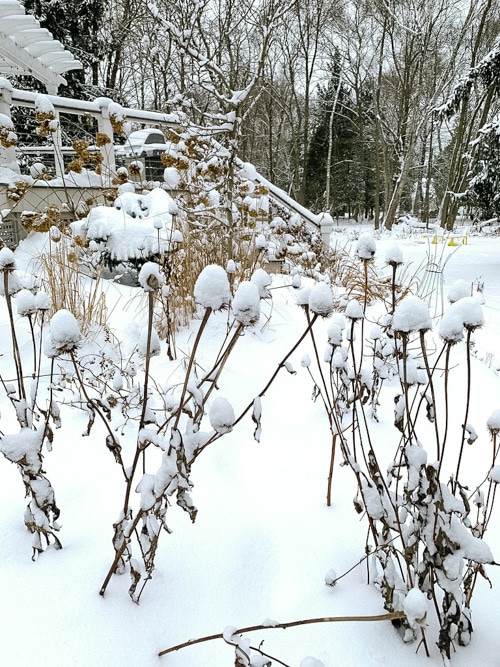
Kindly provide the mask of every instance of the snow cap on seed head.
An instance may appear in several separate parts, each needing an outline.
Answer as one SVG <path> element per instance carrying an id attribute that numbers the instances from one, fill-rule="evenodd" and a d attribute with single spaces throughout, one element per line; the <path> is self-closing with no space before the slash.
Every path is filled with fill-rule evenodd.
<path id="1" fill-rule="evenodd" d="M 472 331 L 480 327 L 484 324 L 484 319 L 481 304 L 478 300 L 473 297 L 463 297 L 451 304 L 442 317 L 439 330 L 440 337 L 447 342 L 454 344 L 464 339 L 463 328 Z"/>
<path id="2" fill-rule="evenodd" d="M 358 256 L 361 260 L 370 260 L 374 258 L 376 250 L 376 244 L 374 238 L 370 232 L 365 232 L 360 235 L 358 240 L 356 248 L 356 252 Z"/>
<path id="3" fill-rule="evenodd" d="M 146 293 L 157 290 L 164 282 L 163 276 L 161 275 L 159 265 L 154 262 L 146 262 L 141 269 L 138 278 L 140 284 Z"/>
<path id="4" fill-rule="evenodd" d="M 257 323 L 260 317 L 260 300 L 259 289 L 255 283 L 248 281 L 242 281 L 238 287 L 234 296 L 232 304 L 233 313 L 237 321 L 244 326 L 251 326 Z"/>
<path id="5" fill-rule="evenodd" d="M 342 344 L 342 327 L 336 322 L 332 322 L 327 331 L 329 345 L 338 346 Z"/>
<path id="6" fill-rule="evenodd" d="M 392 266 L 400 266 L 403 262 L 403 255 L 402 251 L 400 247 L 396 245 L 393 245 L 387 249 L 386 254 L 386 260 L 385 258 L 386 263 Z"/>
<path id="7" fill-rule="evenodd" d="M 500 431 L 500 410 L 495 410 L 490 416 L 487 421 L 487 427 L 491 435 L 497 435 Z"/>
<path id="8" fill-rule="evenodd" d="M 352 320 L 356 320 L 363 319 L 364 316 L 362 307 L 357 299 L 351 299 L 348 303 L 346 307 L 345 313 L 345 317 L 346 317 Z"/>
<path id="9" fill-rule="evenodd" d="M 36 312 L 37 308 L 35 296 L 31 291 L 26 289 L 22 289 L 16 296 L 16 303 L 18 314 L 23 317 L 31 315 Z"/>
<path id="10" fill-rule="evenodd" d="M 259 290 L 259 294 L 260 298 L 266 298 L 270 297 L 269 287 L 271 284 L 271 277 L 263 268 L 259 268 L 252 274 L 251 278 L 251 282 L 255 284 Z"/>
<path id="11" fill-rule="evenodd" d="M 398 304 L 395 309 L 392 322 L 392 327 L 393 331 L 397 331 L 403 333 L 415 332 L 417 331 L 424 332 L 430 329 L 432 325 L 428 305 L 418 297 L 414 295 L 410 295 L 403 298 Z"/>
<path id="12" fill-rule="evenodd" d="M 199 275 L 194 288 L 194 293 L 195 301 L 203 307 L 215 310 L 220 310 L 229 304 L 231 299 L 230 287 L 226 272 L 222 267 L 212 264 L 204 268 Z"/>
<path id="13" fill-rule="evenodd" d="M 267 242 L 265 237 L 263 234 L 259 234 L 256 239 L 255 244 L 257 249 L 262 250 L 266 248 L 267 246 Z"/>
<path id="14" fill-rule="evenodd" d="M 8 247 L 4 246 L 4 247 L 0 249 L 0 270 L 12 270 L 15 268 L 15 264 L 14 253 Z"/>
<path id="15" fill-rule="evenodd" d="M 454 303 L 458 301 L 463 298 L 470 296 L 471 290 L 469 283 L 462 279 L 457 279 L 452 285 L 449 291 L 448 295 L 448 299 L 450 303 Z"/>
<path id="16" fill-rule="evenodd" d="M 311 290 L 309 297 L 309 307 L 312 312 L 323 317 L 328 317 L 332 314 L 334 306 L 333 303 L 333 295 L 330 286 L 323 282 L 318 282 Z"/>
<path id="17" fill-rule="evenodd" d="M 312 290 L 308 287 L 304 287 L 306 288 L 303 288 L 298 291 L 296 301 L 297 305 L 307 308 L 309 305 L 309 299 L 311 291 Z"/>
<path id="18" fill-rule="evenodd" d="M 50 298 L 47 293 L 43 291 L 40 291 L 36 294 L 35 299 L 37 310 L 46 311 L 50 309 L 52 304 Z"/>
<path id="19" fill-rule="evenodd" d="M 50 323 L 50 334 L 46 344 L 46 353 L 48 357 L 54 357 L 62 354 L 74 352 L 80 343 L 82 338 L 78 322 L 72 313 L 65 309 L 61 309 L 52 316 Z"/>
<path id="20" fill-rule="evenodd" d="M 209 418 L 213 429 L 218 433 L 222 434 L 230 432 L 232 430 L 235 419 L 235 415 L 234 410 L 228 400 L 223 397 L 217 397 L 213 402 L 209 412 Z"/>

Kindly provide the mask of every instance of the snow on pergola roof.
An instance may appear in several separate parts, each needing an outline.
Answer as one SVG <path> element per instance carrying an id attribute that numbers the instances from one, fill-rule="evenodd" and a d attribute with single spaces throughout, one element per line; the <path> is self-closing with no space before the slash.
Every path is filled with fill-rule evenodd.
<path id="1" fill-rule="evenodd" d="M 49 31 L 40 27 L 40 23 L 34 16 L 25 13 L 24 7 L 16 0 L 0 0 L 0 74 L 28 74 L 33 76 L 46 86 L 49 93 L 56 93 L 59 85 L 67 83 L 62 73 L 70 70 L 83 69 L 82 65 L 59 41 L 55 40 Z"/>

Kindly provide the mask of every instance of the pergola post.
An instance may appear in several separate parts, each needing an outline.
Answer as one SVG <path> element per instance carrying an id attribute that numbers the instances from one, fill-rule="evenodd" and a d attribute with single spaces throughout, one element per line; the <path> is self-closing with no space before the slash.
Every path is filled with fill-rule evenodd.
<path id="1" fill-rule="evenodd" d="M 60 122 L 60 116 L 58 110 L 54 109 L 55 117 L 56 115 L 57 126 L 55 131 L 51 133 L 53 143 L 54 153 L 55 173 L 58 178 L 63 178 L 65 173 L 64 159 L 62 149 L 62 134 Z M 46 88 L 49 95 L 57 96 L 58 84 L 51 85 L 47 83 Z"/>
<path id="2" fill-rule="evenodd" d="M 0 113 L 11 119 L 11 112 L 12 96 L 11 94 L 13 87 L 7 79 L 0 77 Z M 20 169 L 16 157 L 16 151 L 14 146 L 5 148 L 0 145 L 0 163 L 15 172 L 20 173 Z"/>

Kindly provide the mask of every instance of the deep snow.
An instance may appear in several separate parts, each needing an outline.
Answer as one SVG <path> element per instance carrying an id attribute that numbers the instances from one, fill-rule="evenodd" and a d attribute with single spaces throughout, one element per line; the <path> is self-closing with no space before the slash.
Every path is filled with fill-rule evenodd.
<path id="1" fill-rule="evenodd" d="M 290 360 L 297 374 L 282 372 L 262 400 L 262 436 L 257 444 L 250 416 L 201 455 L 193 469 L 193 500 L 199 511 L 195 525 L 174 505 L 168 523 L 174 534 L 161 536 L 156 570 L 138 606 L 128 598 L 129 575 L 113 578 L 103 599 L 97 594 L 113 558 L 112 525 L 118 516 L 123 494 L 123 476 L 96 430 L 89 439 L 80 436 L 87 423 L 84 413 L 64 409 L 51 453 L 46 453 L 44 465 L 61 509 L 61 552 L 50 548 L 32 563 L 31 538 L 23 525 L 24 489 L 16 467 L 0 457 L 0 577 L 0 664 L 23 666 L 126 667 L 218 667 L 234 664 L 234 651 L 221 640 L 193 646 L 160 658 L 157 652 L 192 638 L 222 632 L 227 626 L 244 627 L 272 619 L 280 622 L 319 617 L 381 614 L 384 610 L 378 590 L 366 584 L 366 565 L 359 566 L 332 587 L 325 586 L 325 577 L 333 568 L 339 578 L 363 557 L 366 525 L 352 509 L 356 483 L 350 470 L 337 464 L 334 474 L 333 505 L 329 509 L 325 503 L 330 444 L 328 425 L 320 403 L 311 401 L 312 384 L 300 361 L 313 351 L 307 338 Z M 395 242 L 402 248 L 403 260 L 418 268 L 429 252 L 450 255 L 444 270 L 444 295 L 458 277 L 469 283 L 484 282 L 484 328 L 476 333 L 477 357 L 474 361 L 473 409 L 469 417 L 479 434 L 478 444 L 466 451 L 468 469 L 483 474 L 482 452 L 491 450 L 485 422 L 500 406 L 500 380 L 495 369 L 500 358 L 500 238 L 473 237 L 459 249 L 431 245 L 421 237 L 396 238 L 388 236 L 377 242 L 376 259 L 381 267 Z M 389 622 L 348 622 L 252 632 L 251 643 L 293 667 L 310 655 L 328 667 L 442 665 L 439 650 L 430 640 L 431 659 L 415 644 L 405 645 Z M 273 303 L 263 302 L 261 321 L 240 340 L 221 383 L 220 395 L 229 399 L 237 415 L 261 389 L 305 326 L 305 317 L 296 303 L 296 289 L 273 289 Z M 472 604 L 474 632 L 470 647 L 458 648 L 452 662 L 457 667 L 497 667 L 500 663 L 500 636 L 498 632 L 500 572 L 493 565 L 487 569 L 493 588 L 480 579 Z M 112 309 L 113 325 L 131 339 L 147 317 L 132 289 L 109 284 L 109 300 L 119 304 Z M 216 314 L 202 342 L 199 364 L 210 357 L 224 328 L 225 314 Z M 9 361 L 8 327 L 4 300 L 0 301 L 1 373 Z M 486 540 L 500 562 L 499 511 L 497 506 Z M 391 404 L 381 406 L 376 432 L 382 437 L 393 420 Z M 454 405 L 462 406 L 463 375 L 459 364 L 453 380 Z M 28 240 L 15 255 L 19 264 L 27 267 L 34 251 Z M 191 347 L 197 323 L 177 336 L 180 349 Z M 318 321 L 318 340 L 326 344 L 330 320 Z M 15 427 L 4 408 L 0 427 L 4 433 Z M 161 376 L 163 355 L 152 359 L 153 375 Z M 355 248 L 356 242 L 339 233 L 334 238 Z M 429 637 L 435 637 L 434 619 L 429 608 Z M 460 427 L 461 409 L 457 406 L 456 425 Z M 411 608 L 421 614 L 421 599 Z"/>

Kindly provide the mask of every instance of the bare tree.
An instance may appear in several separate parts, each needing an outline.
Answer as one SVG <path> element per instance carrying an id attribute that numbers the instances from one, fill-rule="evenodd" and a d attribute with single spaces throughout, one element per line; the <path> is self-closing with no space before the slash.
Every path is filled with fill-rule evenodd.
<path id="1" fill-rule="evenodd" d="M 149 4 L 150 11 L 161 26 L 163 33 L 172 41 L 183 60 L 184 85 L 189 99 L 184 100 L 184 106 L 197 116 L 200 132 L 205 135 L 217 135 L 218 142 L 224 150 L 217 157 L 222 161 L 224 177 L 218 189 L 222 196 L 222 203 L 226 211 L 228 256 L 232 258 L 232 238 L 235 225 L 233 205 L 233 196 L 236 162 L 239 151 L 245 119 L 259 96 L 268 53 L 276 32 L 284 17 L 294 4 L 295 0 L 284 4 L 276 0 L 267 0 L 262 3 L 243 5 L 235 0 L 206 0 L 202 3 L 191 3 L 179 24 L 174 23 L 153 4 Z"/>
<path id="2" fill-rule="evenodd" d="M 471 144 L 487 121 L 489 116 L 494 110 L 493 104 L 495 89 L 494 85 L 480 85 L 474 73 L 478 61 L 491 47 L 497 32 L 494 27 L 498 28 L 499 17 L 498 4 L 493 0 L 483 0 L 483 2 L 471 2 L 468 16 L 471 30 L 465 43 L 470 75 L 456 85 L 449 101 L 440 110 L 440 118 L 445 128 L 452 136 L 448 147 L 450 156 L 446 187 L 441 204 L 439 215 L 441 226 L 449 230 L 453 228 L 460 204 L 460 196 L 466 188 L 467 177 L 475 149 Z M 453 127 L 449 126 L 449 118 L 453 118 Z"/>
<path id="3" fill-rule="evenodd" d="M 401 0 L 377 0 L 374 7 L 374 17 L 378 23 L 379 44 L 377 82 L 374 94 L 375 110 L 377 121 L 376 135 L 383 157 L 383 168 L 378 170 L 379 179 L 384 178 L 385 225 L 389 227 L 393 225 L 404 191 L 412 188 L 412 172 L 418 164 L 418 158 L 426 159 L 432 115 L 436 105 L 457 75 L 464 49 L 464 42 L 471 27 L 471 14 L 464 11 L 462 1 L 439 0 L 436 4 L 424 0 L 413 0 L 409 3 Z"/>

